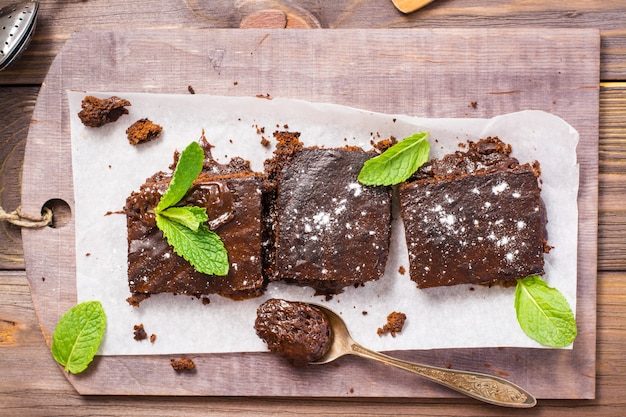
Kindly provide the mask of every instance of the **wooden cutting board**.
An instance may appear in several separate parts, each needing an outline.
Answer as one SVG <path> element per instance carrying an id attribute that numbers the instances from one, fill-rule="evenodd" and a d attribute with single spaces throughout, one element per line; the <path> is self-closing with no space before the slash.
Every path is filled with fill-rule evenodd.
<path id="1" fill-rule="evenodd" d="M 401 359 L 501 375 L 523 386 L 539 398 L 595 398 L 598 114 L 600 36 L 598 30 L 496 29 L 294 30 L 208 30 L 75 32 L 58 55 L 41 88 L 28 137 L 23 177 L 23 211 L 37 213 L 47 204 L 55 209 L 56 227 L 23 231 L 26 269 L 36 310 L 48 345 L 58 318 L 76 303 L 73 194 L 67 90 L 185 93 L 190 85 L 196 93 L 244 96 L 264 95 L 331 102 L 377 111 L 431 117 L 487 117 L 530 108 L 555 113 L 580 132 L 578 152 L 580 166 L 577 318 L 580 332 L 572 350 L 502 348 L 476 349 L 452 349 L 394 352 Z M 176 374 L 169 365 L 170 356 L 125 356 L 97 357 L 85 374 L 67 377 L 80 394 L 102 394 L 339 397 L 459 397 L 454 392 L 402 372 L 357 358 L 343 358 L 334 365 L 293 369 L 270 353 L 193 355 L 198 371 L 191 374 Z"/>

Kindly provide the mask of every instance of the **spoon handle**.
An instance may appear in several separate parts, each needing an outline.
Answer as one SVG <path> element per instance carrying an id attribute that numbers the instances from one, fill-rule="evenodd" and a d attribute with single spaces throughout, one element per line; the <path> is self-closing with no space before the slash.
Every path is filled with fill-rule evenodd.
<path id="1" fill-rule="evenodd" d="M 536 399 L 528 392 L 516 385 L 502 378 L 481 373 L 455 370 L 419 364 L 401 360 L 376 352 L 355 343 L 351 345 L 351 351 L 355 355 L 374 360 L 417 374 L 427 379 L 479 400 L 492 404 L 500 406 L 520 408 L 529 408 L 536 405 Z"/>

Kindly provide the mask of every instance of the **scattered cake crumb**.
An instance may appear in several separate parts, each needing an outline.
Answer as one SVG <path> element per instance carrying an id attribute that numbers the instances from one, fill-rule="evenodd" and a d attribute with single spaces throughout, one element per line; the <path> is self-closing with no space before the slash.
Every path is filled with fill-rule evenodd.
<path id="1" fill-rule="evenodd" d="M 78 116 L 84 125 L 90 127 L 100 127 L 108 123 L 115 122 L 123 115 L 130 112 L 124 107 L 131 106 L 131 103 L 127 100 L 114 96 L 104 99 L 100 99 L 93 96 L 86 96 L 81 103 L 82 110 L 78 113 Z"/>
<path id="2" fill-rule="evenodd" d="M 265 99 L 270 100 L 272 99 L 269 93 L 264 94 L 266 95 L 261 94 L 257 94 L 256 96 L 257 98 L 261 98 Z"/>
<path id="3" fill-rule="evenodd" d="M 372 141 L 372 145 L 377 151 L 381 153 L 383 152 L 392 146 L 397 143 L 397 139 L 395 137 L 391 136 L 389 138 L 380 140 L 376 142 Z"/>
<path id="4" fill-rule="evenodd" d="M 404 275 L 406 271 L 405 267 L 404 266 L 400 266 L 398 270 L 398 272 L 402 275 Z"/>
<path id="5" fill-rule="evenodd" d="M 190 371 L 195 369 L 195 364 L 191 358 L 187 357 L 183 357 L 179 359 L 172 359 L 171 358 L 170 363 L 173 369 L 178 372 L 185 371 Z"/>
<path id="6" fill-rule="evenodd" d="M 154 343 L 156 340 L 156 334 L 151 334 L 149 339 L 150 343 Z"/>
<path id="7" fill-rule="evenodd" d="M 264 136 L 261 137 L 261 142 L 260 142 L 262 146 L 267 147 L 272 143 Z"/>
<path id="8" fill-rule="evenodd" d="M 188 92 L 191 94 L 195 94 L 195 90 L 194 89 L 191 85 L 188 85 Z"/>
<path id="9" fill-rule="evenodd" d="M 202 296 L 201 301 L 203 305 L 207 305 L 211 302 L 209 297 L 203 297 Z"/>
<path id="10" fill-rule="evenodd" d="M 134 325 L 134 339 L 137 341 L 142 341 L 147 339 L 148 337 L 143 325 L 144 324 L 137 324 L 139 325 Z"/>
<path id="11" fill-rule="evenodd" d="M 150 294 L 149 294 L 136 293 L 126 299 L 126 300 L 130 306 L 135 307 L 139 307 L 140 303 L 144 300 L 150 297 Z"/>
<path id="12" fill-rule="evenodd" d="M 392 337 L 396 337 L 396 334 L 402 332 L 402 330 L 406 320 L 406 315 L 403 313 L 394 311 L 387 316 L 387 323 L 381 328 L 379 328 L 377 332 L 379 336 L 389 333 Z"/>
<path id="13" fill-rule="evenodd" d="M 131 125 L 126 131 L 127 137 L 130 144 L 134 146 L 138 144 L 148 142 L 157 139 L 161 135 L 163 128 L 159 125 L 146 118 L 142 118 Z"/>
<path id="14" fill-rule="evenodd" d="M 477 101 L 472 101 L 470 104 L 471 107 L 475 109 L 476 109 L 478 105 Z"/>

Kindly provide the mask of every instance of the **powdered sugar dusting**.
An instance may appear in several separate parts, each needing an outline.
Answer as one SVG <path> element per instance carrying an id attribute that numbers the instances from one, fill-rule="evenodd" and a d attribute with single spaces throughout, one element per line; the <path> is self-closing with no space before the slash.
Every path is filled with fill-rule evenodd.
<path id="1" fill-rule="evenodd" d="M 507 182 L 502 182 L 492 187 L 492 192 L 494 195 L 498 195 L 500 194 L 509 188 L 509 186 Z"/>

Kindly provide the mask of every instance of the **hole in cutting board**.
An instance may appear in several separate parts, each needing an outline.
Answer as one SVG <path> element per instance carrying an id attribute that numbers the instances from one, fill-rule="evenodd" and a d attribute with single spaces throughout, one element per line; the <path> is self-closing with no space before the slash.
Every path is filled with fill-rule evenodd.
<path id="1" fill-rule="evenodd" d="M 71 219 L 71 209 L 68 203 L 61 199 L 50 199 L 43 205 L 42 210 L 42 216 L 45 208 L 49 209 L 53 212 L 52 222 L 49 226 L 53 228 L 61 228 L 67 225 Z"/>

